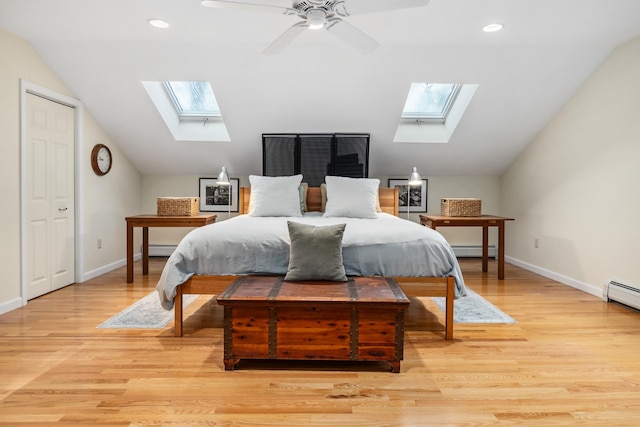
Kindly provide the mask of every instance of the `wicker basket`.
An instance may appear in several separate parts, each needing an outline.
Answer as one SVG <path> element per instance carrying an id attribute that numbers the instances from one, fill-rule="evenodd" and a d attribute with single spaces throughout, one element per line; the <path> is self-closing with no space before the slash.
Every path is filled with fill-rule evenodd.
<path id="1" fill-rule="evenodd" d="M 161 197 L 157 199 L 157 215 L 162 216 L 195 216 L 199 214 L 199 197 Z"/>
<path id="2" fill-rule="evenodd" d="M 441 199 L 441 216 L 455 216 L 466 217 L 481 216 L 481 200 L 472 198 L 448 198 L 444 199 Z"/>

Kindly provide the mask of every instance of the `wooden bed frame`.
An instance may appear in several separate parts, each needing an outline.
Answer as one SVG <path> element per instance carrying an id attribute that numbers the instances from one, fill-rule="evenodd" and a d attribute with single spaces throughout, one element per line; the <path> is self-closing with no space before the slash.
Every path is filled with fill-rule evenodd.
<path id="1" fill-rule="evenodd" d="M 454 290 L 454 277 L 448 277 L 398 277 L 394 278 L 402 288 L 405 294 L 410 297 L 445 297 L 446 301 L 445 318 L 445 340 L 453 340 L 453 312 Z M 220 295 L 233 281 L 242 276 L 228 275 L 195 275 L 176 288 L 177 293 L 175 299 L 175 323 L 174 330 L 176 338 L 183 335 L 183 319 L 182 294 L 203 294 Z M 380 206 L 382 211 L 393 215 L 398 216 L 398 187 L 392 188 L 379 188 L 379 195 Z M 309 187 L 307 193 L 307 211 L 322 211 L 322 200 L 320 187 Z M 239 197 L 239 208 L 241 215 L 248 212 L 250 193 L 250 187 L 241 187 Z"/>

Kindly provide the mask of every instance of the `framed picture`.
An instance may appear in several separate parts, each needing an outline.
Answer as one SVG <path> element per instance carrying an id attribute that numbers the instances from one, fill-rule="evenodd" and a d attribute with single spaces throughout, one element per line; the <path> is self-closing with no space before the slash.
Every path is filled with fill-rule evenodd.
<path id="1" fill-rule="evenodd" d="M 399 212 L 407 212 L 407 205 L 410 212 L 427 212 L 427 200 L 428 192 L 427 194 L 428 180 L 423 178 L 421 185 L 410 186 L 410 192 L 407 191 L 408 185 L 408 180 L 404 179 L 388 179 L 388 185 L 390 188 L 395 187 L 399 187 Z"/>
<path id="2" fill-rule="evenodd" d="M 199 190 L 200 204 L 200 211 L 205 212 L 229 212 L 229 200 L 230 202 L 230 212 L 238 212 L 239 188 L 239 178 L 230 178 L 231 185 L 221 185 L 217 184 L 217 178 L 200 178 Z"/>

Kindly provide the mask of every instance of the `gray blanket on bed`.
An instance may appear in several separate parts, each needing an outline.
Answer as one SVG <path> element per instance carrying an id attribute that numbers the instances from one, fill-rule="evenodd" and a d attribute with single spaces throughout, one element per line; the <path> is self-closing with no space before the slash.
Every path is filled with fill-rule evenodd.
<path id="1" fill-rule="evenodd" d="M 157 285 L 160 299 L 164 309 L 171 310 L 177 287 L 194 275 L 225 275 L 264 274 L 285 275 L 288 268 L 290 245 L 287 220 L 316 225 L 324 225 L 346 223 L 342 246 L 344 267 L 348 276 L 429 277 L 454 276 L 456 285 L 455 290 L 456 298 L 467 294 L 459 265 L 451 247 L 441 234 L 434 230 L 382 212 L 374 219 L 338 218 L 324 218 L 318 213 L 308 213 L 301 217 L 254 217 L 243 215 L 193 230 L 182 240 L 168 260 Z"/>

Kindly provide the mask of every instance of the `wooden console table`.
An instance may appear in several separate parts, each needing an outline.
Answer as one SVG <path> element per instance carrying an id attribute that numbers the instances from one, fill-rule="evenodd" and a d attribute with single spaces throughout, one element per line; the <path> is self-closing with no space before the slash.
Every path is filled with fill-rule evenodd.
<path id="1" fill-rule="evenodd" d="M 482 215 L 478 217 L 459 217 L 432 215 L 420 215 L 420 224 L 427 226 L 435 230 L 439 225 L 440 227 L 447 226 L 480 226 L 483 228 L 482 253 L 482 272 L 488 272 L 488 227 L 494 226 L 498 227 L 498 279 L 504 279 L 504 252 L 505 230 L 505 221 L 510 221 L 515 219 L 498 216 L 488 215 Z"/>
<path id="2" fill-rule="evenodd" d="M 216 220 L 217 215 L 213 214 L 190 216 L 163 216 L 148 214 L 146 215 L 141 215 L 126 217 L 127 231 L 127 283 L 133 283 L 133 231 L 134 227 L 143 227 L 143 232 L 142 255 L 143 267 L 143 275 L 148 275 L 148 227 L 198 227 L 214 223 Z"/>

